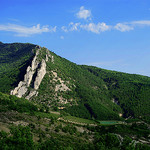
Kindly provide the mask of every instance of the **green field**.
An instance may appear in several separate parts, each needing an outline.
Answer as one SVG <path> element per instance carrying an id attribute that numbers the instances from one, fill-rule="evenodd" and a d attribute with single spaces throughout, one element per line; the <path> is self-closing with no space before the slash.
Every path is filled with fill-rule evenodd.
<path id="1" fill-rule="evenodd" d="M 66 117 L 62 117 L 66 120 L 67 120 L 79 123 L 93 124 L 95 124 L 95 121 L 93 120 L 85 119 L 72 116 L 64 116 Z"/>
<path id="2" fill-rule="evenodd" d="M 112 121 L 98 121 L 86 119 L 76 117 L 72 116 L 64 116 L 66 117 L 62 117 L 66 120 L 71 121 L 79 123 L 92 124 L 100 123 L 100 125 L 113 125 L 123 123 L 120 121 L 114 121 L 116 120 Z"/>
<path id="3" fill-rule="evenodd" d="M 121 122 L 119 121 L 97 121 L 81 118 L 80 118 L 72 116 L 67 116 L 63 117 L 64 120 L 69 121 L 70 121 L 78 123 L 89 124 L 96 124 L 96 122 L 100 123 L 100 125 L 111 125 L 118 124 Z M 36 112 L 35 111 L 35 115 L 38 116 L 48 118 L 54 117 L 58 119 L 60 116 L 59 114 L 51 113 Z"/>
<path id="4" fill-rule="evenodd" d="M 59 114 L 49 113 L 39 112 L 35 112 L 35 116 L 39 116 L 43 118 L 48 118 L 55 117 L 57 119 L 60 115 Z"/>
<path id="5" fill-rule="evenodd" d="M 102 125 L 111 125 L 118 124 L 120 122 L 118 121 L 100 121 L 98 122 Z"/>

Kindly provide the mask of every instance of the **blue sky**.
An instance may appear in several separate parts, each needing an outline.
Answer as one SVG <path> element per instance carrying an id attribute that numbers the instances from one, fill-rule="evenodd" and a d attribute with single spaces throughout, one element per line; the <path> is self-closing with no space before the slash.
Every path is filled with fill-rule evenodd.
<path id="1" fill-rule="evenodd" d="M 26 43 L 27 42 L 37 44 L 46 47 L 57 54 L 69 60 L 78 64 L 82 64 L 93 65 L 102 68 L 130 73 L 140 74 L 150 76 L 150 0 L 0 0 L 0 41 L 5 43 L 20 42 Z"/>

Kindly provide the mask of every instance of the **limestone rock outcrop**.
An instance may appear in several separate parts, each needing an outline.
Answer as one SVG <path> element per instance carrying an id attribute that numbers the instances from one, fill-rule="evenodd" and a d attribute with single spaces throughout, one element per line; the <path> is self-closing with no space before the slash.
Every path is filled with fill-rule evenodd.
<path id="1" fill-rule="evenodd" d="M 50 58 L 52 63 L 54 63 L 54 56 L 51 55 L 49 50 L 47 48 L 46 51 L 46 63 L 49 59 L 47 58 Z"/>
<path id="2" fill-rule="evenodd" d="M 24 94 L 25 95 L 28 90 L 29 85 L 30 86 L 32 79 L 33 75 L 35 72 L 38 66 L 39 62 L 37 61 L 37 57 L 39 53 L 39 50 L 37 50 L 37 51 L 32 61 L 32 62 L 31 66 L 29 66 L 27 67 L 26 74 L 24 76 L 24 80 L 19 82 L 18 86 L 13 90 L 11 90 L 10 94 L 12 95 L 16 95 L 16 96 L 21 98 Z"/>
<path id="3" fill-rule="evenodd" d="M 31 97 L 39 95 L 38 94 L 38 92 L 37 91 L 33 89 L 33 90 L 30 91 L 29 96 L 28 94 L 25 98 L 29 100 Z"/>
<path id="4" fill-rule="evenodd" d="M 41 47 L 37 47 L 36 53 L 35 56 L 34 56 L 30 66 L 28 66 L 26 70 L 26 74 L 24 76 L 24 80 L 19 82 L 18 86 L 13 90 L 11 90 L 10 94 L 13 95 L 17 95 L 15 96 L 22 98 L 20 97 L 25 97 L 26 99 L 30 99 L 31 97 L 36 96 L 38 95 L 38 91 L 37 91 L 46 73 L 46 63 L 49 59 L 50 58 L 52 63 L 54 62 L 54 58 L 53 57 L 50 53 L 48 49 L 46 49 L 46 53 L 45 60 L 43 58 L 40 62 L 40 59 L 38 57 L 40 54 Z M 29 87 L 31 87 L 30 90 L 29 92 Z M 34 80 L 33 78 L 34 76 Z"/>
<path id="5" fill-rule="evenodd" d="M 24 81 L 20 81 L 18 85 L 15 89 L 10 92 L 11 95 L 15 95 L 20 98 L 26 93 L 28 89 L 27 90 L 26 83 Z"/>
<path id="6" fill-rule="evenodd" d="M 37 72 L 37 75 L 35 79 L 34 85 L 34 89 L 37 90 L 39 88 L 39 84 L 40 85 L 42 80 L 46 73 L 46 63 L 44 59 L 43 58 L 40 66 L 40 68 Z"/>

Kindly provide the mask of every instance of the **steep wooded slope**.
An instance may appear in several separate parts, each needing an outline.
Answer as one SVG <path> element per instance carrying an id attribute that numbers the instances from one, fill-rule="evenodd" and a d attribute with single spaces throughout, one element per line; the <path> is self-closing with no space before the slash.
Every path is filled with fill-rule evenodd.
<path id="1" fill-rule="evenodd" d="M 27 44 L 17 43 L 9 44 L 5 44 L 0 42 L 0 91 L 2 92 L 9 93 L 11 89 L 17 85 L 19 81 L 23 79 L 23 75 L 25 74 L 26 68 L 30 62 L 33 56 L 33 52 L 32 49 L 37 46 L 36 45 L 25 43 Z"/>
<path id="2" fill-rule="evenodd" d="M 63 58 L 44 48 L 35 45 L 29 44 L 22 44 L 18 43 L 10 44 L 6 44 L 0 43 L 0 85 L 1 83 L 0 91 L 7 93 L 16 90 L 16 93 L 11 92 L 11 94 L 26 98 L 31 100 L 45 107 L 56 110 L 61 109 L 66 112 L 72 115 L 84 118 L 103 120 L 117 120 L 122 118 L 120 117 L 130 117 L 140 118 L 148 120 L 150 115 L 150 78 L 138 75 L 133 75 L 119 72 L 111 71 L 106 70 L 95 67 L 89 66 L 83 66 L 77 65 Z M 17 92 L 20 90 L 22 93 L 22 89 L 27 89 L 20 96 Z M 32 70 L 33 62 L 36 62 L 35 69 Z M 27 78 L 28 74 L 31 78 Z M 42 79 L 39 83 L 39 79 Z M 40 75 L 45 72 L 42 76 Z M 30 82 L 25 82 L 30 80 Z"/>

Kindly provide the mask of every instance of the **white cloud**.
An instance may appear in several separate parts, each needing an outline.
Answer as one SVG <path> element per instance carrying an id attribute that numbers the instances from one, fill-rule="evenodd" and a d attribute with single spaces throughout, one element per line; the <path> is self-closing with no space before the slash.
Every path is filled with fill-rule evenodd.
<path id="1" fill-rule="evenodd" d="M 40 24 L 35 25 L 37 26 L 27 27 L 14 24 L 2 25 L 0 23 L 0 31 L 7 31 L 14 32 L 16 33 L 16 37 L 17 36 L 27 37 L 35 34 L 40 34 L 44 32 L 56 32 L 56 26 L 54 27 L 50 27 L 49 29 L 49 26 L 45 25 L 47 26 L 44 26 L 40 27 Z"/>
<path id="2" fill-rule="evenodd" d="M 80 27 L 80 23 L 76 23 L 70 22 L 68 26 L 69 27 L 63 26 L 61 27 L 62 31 L 66 32 L 73 31 L 78 31 Z"/>
<path id="3" fill-rule="evenodd" d="M 145 27 L 143 26 L 150 26 L 150 20 L 138 20 L 140 21 L 135 21 L 123 23 L 119 23 L 114 26 L 115 29 L 120 31 L 122 32 L 131 31 L 129 30 L 134 30 L 135 27 L 141 26 Z"/>
<path id="4" fill-rule="evenodd" d="M 93 32 L 94 33 L 100 34 L 99 33 L 109 30 L 110 28 L 111 30 L 111 26 L 106 25 L 106 23 L 102 23 L 104 22 L 96 24 L 92 23 L 86 24 L 76 23 L 70 22 L 72 23 L 69 23 L 68 27 L 64 26 L 61 27 L 61 28 L 64 32 L 75 31 L 80 31 L 80 29 Z"/>
<path id="5" fill-rule="evenodd" d="M 80 29 L 79 28 L 80 23 L 75 23 L 71 22 L 69 25 L 70 29 L 68 30 L 72 31 L 76 31 Z"/>
<path id="6" fill-rule="evenodd" d="M 135 29 L 133 27 L 126 24 L 120 23 L 116 24 L 114 27 L 115 29 L 120 31 L 123 32 L 129 31 Z"/>
<path id="7" fill-rule="evenodd" d="M 102 32 L 114 30 L 117 30 L 121 32 L 125 32 L 133 30 L 137 27 L 142 26 L 150 26 L 150 20 L 143 20 L 138 21 L 134 21 L 130 22 L 118 23 L 115 25 L 108 25 L 104 22 L 98 22 L 97 24 L 92 22 L 87 24 L 81 24 L 79 21 L 78 23 L 70 22 L 68 26 L 62 26 L 61 29 L 65 32 L 78 31 L 82 30 L 89 31 L 93 33 L 100 34 Z"/>
<path id="8" fill-rule="evenodd" d="M 90 10 L 84 8 L 84 6 L 81 6 L 79 12 L 75 15 L 80 19 L 86 19 L 84 20 L 88 19 L 91 20 L 92 15 Z"/>
<path id="9" fill-rule="evenodd" d="M 150 20 L 142 20 L 138 21 L 134 21 L 130 23 L 134 25 L 139 25 L 150 26 Z"/>
<path id="10" fill-rule="evenodd" d="M 50 27 L 49 30 L 49 32 L 56 32 L 57 26 L 53 26 L 55 27 Z M 44 27 L 44 26 L 43 25 L 43 27 Z"/>
<path id="11" fill-rule="evenodd" d="M 107 23 L 101 22 L 103 23 L 99 23 L 97 24 L 91 23 L 84 25 L 80 25 L 81 28 L 88 31 L 92 31 L 91 32 L 99 34 L 99 33 L 109 30 L 111 27 L 107 25 L 105 24 Z"/>
<path id="12" fill-rule="evenodd" d="M 66 26 L 63 26 L 61 27 L 62 31 L 67 32 L 68 32 L 68 30 Z"/>

